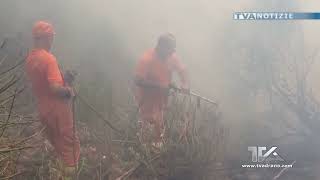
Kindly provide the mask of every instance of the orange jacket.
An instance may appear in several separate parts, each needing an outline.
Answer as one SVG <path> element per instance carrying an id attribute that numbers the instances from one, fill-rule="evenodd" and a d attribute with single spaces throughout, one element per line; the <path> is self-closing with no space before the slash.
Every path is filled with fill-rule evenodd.
<path id="1" fill-rule="evenodd" d="M 50 89 L 50 83 L 57 83 L 62 86 L 65 85 L 55 57 L 50 53 L 43 49 L 35 49 L 30 52 L 28 57 L 26 61 L 26 70 L 28 77 L 31 81 L 33 93 L 36 97 L 38 109 L 40 113 L 40 116 L 44 116 L 49 113 L 53 113 L 57 112 L 58 113 L 61 108 L 68 108 L 66 101 L 63 100 L 55 95 Z"/>
<path id="2" fill-rule="evenodd" d="M 173 72 L 177 72 L 181 80 L 182 85 L 185 86 L 187 83 L 187 81 L 184 64 L 183 66 L 176 54 L 174 54 L 164 61 L 157 58 L 156 54 L 154 49 L 151 49 L 144 53 L 144 54 L 138 63 L 135 72 L 135 77 L 142 80 L 152 81 L 152 82 L 157 84 L 162 87 L 167 87 L 171 83 L 172 77 Z M 167 99 L 160 89 L 148 89 L 140 87 L 137 87 L 136 97 L 139 102 L 139 105 L 143 101 L 163 101 L 165 104 L 165 99 L 164 102 L 162 98 Z"/>

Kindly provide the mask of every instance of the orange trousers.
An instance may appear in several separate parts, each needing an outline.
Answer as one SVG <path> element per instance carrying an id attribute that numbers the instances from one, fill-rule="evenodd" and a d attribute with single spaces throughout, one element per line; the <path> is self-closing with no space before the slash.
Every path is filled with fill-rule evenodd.
<path id="1" fill-rule="evenodd" d="M 47 136 L 50 142 L 54 147 L 57 154 L 62 159 L 66 166 L 75 166 L 78 164 L 80 153 L 80 142 L 77 134 L 74 129 L 73 124 L 73 115 L 70 108 L 59 108 L 59 111 L 52 111 L 46 115 L 41 117 L 42 123 L 46 126 L 46 130 Z"/>
<path id="2" fill-rule="evenodd" d="M 145 135 L 150 125 L 153 125 L 153 132 L 155 139 L 153 139 L 157 142 L 160 142 L 162 137 L 160 136 L 163 134 L 164 130 L 164 112 L 167 102 L 167 96 L 163 95 L 157 95 L 159 96 L 147 97 L 142 97 L 143 100 L 140 105 L 139 112 L 141 120 L 141 133 L 143 138 L 145 139 Z"/>

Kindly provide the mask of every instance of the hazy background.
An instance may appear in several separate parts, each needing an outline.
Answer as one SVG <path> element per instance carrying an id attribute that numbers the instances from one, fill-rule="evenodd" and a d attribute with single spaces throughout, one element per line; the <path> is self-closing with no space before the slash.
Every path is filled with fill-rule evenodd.
<path id="1" fill-rule="evenodd" d="M 171 32 L 177 36 L 177 51 L 183 62 L 187 65 L 191 80 L 191 88 L 205 96 L 212 98 L 220 102 L 224 120 L 231 129 L 231 144 L 235 147 L 247 152 L 247 144 L 259 140 L 259 133 L 268 132 L 270 136 L 281 128 L 278 124 L 282 121 L 281 117 L 261 116 L 266 112 L 270 113 L 270 108 L 263 105 L 266 101 L 264 95 L 252 96 L 251 87 L 238 80 L 243 68 L 242 64 L 250 57 L 243 55 L 248 48 L 258 55 L 258 59 L 267 62 L 274 58 L 274 50 L 282 49 L 291 57 L 301 59 L 319 48 L 318 34 L 320 30 L 320 22 L 314 21 L 304 21 L 276 22 L 272 21 L 254 22 L 232 21 L 232 13 L 238 11 L 297 11 L 310 12 L 319 11 L 320 3 L 315 0 L 304 2 L 293 0 L 270 0 L 266 2 L 259 0 L 235 0 L 223 1 L 201 0 L 164 0 L 160 1 L 144 0 L 131 1 L 127 0 L 54 0 L 0 0 L 0 38 L 9 37 L 19 37 L 24 46 L 31 48 L 31 29 L 34 22 L 38 20 L 46 20 L 52 23 L 57 31 L 53 51 L 59 61 L 64 67 L 79 70 L 82 90 L 103 111 L 106 104 L 100 94 L 107 94 L 112 90 L 113 100 L 121 103 L 128 91 L 132 72 L 135 64 L 144 51 L 154 46 L 158 35 L 164 32 Z M 310 71 L 309 83 L 316 95 L 320 95 L 320 84 L 317 77 L 320 72 L 320 62 L 316 60 Z M 254 69 L 259 75 L 251 74 L 250 77 L 257 77 L 255 82 L 262 82 L 259 77 L 264 77 L 264 73 Z M 275 128 L 264 125 L 269 123 L 273 124 Z"/>

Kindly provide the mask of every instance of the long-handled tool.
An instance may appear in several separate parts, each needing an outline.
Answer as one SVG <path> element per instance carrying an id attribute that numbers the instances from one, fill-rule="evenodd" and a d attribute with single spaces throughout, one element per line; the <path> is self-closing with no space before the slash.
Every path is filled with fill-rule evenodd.
<path id="1" fill-rule="evenodd" d="M 123 131 L 122 131 L 118 129 L 108 120 L 99 112 L 90 104 L 75 91 L 75 94 L 82 103 L 83 103 L 93 112 L 101 119 L 104 121 L 107 126 L 109 126 L 109 127 L 120 135 L 123 135 Z"/>
<path id="2" fill-rule="evenodd" d="M 75 150 L 76 142 L 75 143 L 76 139 L 76 126 L 75 107 L 76 97 L 75 95 L 72 99 L 72 105 L 73 121 L 73 157 L 75 162 L 76 160 L 76 156 L 75 152 L 76 154 Z M 78 180 L 78 163 L 75 168 L 74 177 L 75 180 Z"/>
<path id="3" fill-rule="evenodd" d="M 170 84 L 168 88 L 167 87 L 165 88 L 155 85 L 151 85 L 147 83 L 143 83 L 139 82 L 137 85 L 144 88 L 149 89 L 160 89 L 169 92 L 171 90 L 175 91 L 173 92 L 178 92 L 178 93 L 190 95 L 196 97 L 198 101 L 202 100 L 216 106 L 218 106 L 218 103 L 208 98 L 202 96 L 194 92 L 189 90 L 185 90 L 181 88 L 179 88 L 173 84 Z"/>
<path id="4" fill-rule="evenodd" d="M 75 79 L 75 76 L 78 74 L 74 71 L 66 71 L 63 76 L 65 82 L 67 86 L 68 86 L 72 89 L 73 93 L 73 95 L 70 100 L 71 102 L 72 113 L 73 121 L 73 154 L 74 162 L 76 162 L 76 150 L 75 152 L 76 144 L 76 111 L 75 113 L 76 108 L 76 106 L 75 108 L 76 102 L 77 94 L 75 93 L 76 91 L 73 84 Z M 73 176 L 73 178 L 74 180 L 78 180 L 78 164 L 76 164 L 75 169 Z"/>
<path id="5" fill-rule="evenodd" d="M 190 90 L 184 90 L 181 88 L 179 88 L 173 85 L 170 85 L 170 89 L 171 89 L 176 92 L 189 95 L 196 97 L 198 100 L 202 100 L 209 103 L 214 105 L 217 106 L 218 106 L 218 103 L 213 101 L 213 100 L 210 99 L 202 96 Z"/>

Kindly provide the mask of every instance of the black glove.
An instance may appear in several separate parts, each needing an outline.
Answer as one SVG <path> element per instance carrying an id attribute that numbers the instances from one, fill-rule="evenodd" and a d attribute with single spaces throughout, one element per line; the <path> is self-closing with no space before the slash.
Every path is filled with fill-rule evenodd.
<path id="1" fill-rule="evenodd" d="M 64 79 L 67 84 L 71 86 L 73 83 L 75 79 L 75 77 L 77 74 L 75 71 L 67 70 L 64 75 Z"/>
<path id="2" fill-rule="evenodd" d="M 190 89 L 188 88 L 181 88 L 180 92 L 186 94 L 190 94 Z"/>
<path id="3" fill-rule="evenodd" d="M 168 85 L 169 89 L 176 90 L 180 89 L 173 83 L 171 83 Z"/>

